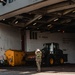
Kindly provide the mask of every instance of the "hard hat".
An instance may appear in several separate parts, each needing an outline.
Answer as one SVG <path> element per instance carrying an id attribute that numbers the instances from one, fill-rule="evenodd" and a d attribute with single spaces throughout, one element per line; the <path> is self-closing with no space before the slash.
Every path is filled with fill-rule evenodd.
<path id="1" fill-rule="evenodd" d="M 40 49 L 37 49 L 37 51 L 40 51 Z"/>

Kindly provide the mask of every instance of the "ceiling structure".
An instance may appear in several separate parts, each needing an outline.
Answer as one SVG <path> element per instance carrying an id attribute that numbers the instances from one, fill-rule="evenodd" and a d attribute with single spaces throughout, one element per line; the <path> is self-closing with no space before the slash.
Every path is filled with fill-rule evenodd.
<path id="1" fill-rule="evenodd" d="M 61 2 L 57 3 L 43 7 L 40 8 L 32 11 L 26 12 L 24 14 L 24 12 L 15 16 L 13 16 L 9 18 L 0 20 L 1 23 L 4 23 L 11 26 L 15 26 L 19 28 L 23 28 L 22 29 L 35 31 L 36 30 L 44 32 L 43 31 L 57 32 L 61 32 L 65 33 L 63 32 L 70 33 L 75 33 L 75 1 L 73 0 L 64 0 Z M 45 0 L 43 1 L 47 1 L 49 0 Z"/>

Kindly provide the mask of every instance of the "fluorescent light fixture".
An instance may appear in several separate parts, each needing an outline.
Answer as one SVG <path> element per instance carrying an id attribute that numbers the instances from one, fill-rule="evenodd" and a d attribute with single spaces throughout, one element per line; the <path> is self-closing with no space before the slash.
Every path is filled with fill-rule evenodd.
<path id="1" fill-rule="evenodd" d="M 46 26 L 48 27 L 53 26 L 50 24 L 48 25 Z"/>
<path id="2" fill-rule="evenodd" d="M 2 3 L 3 1 L 4 0 L 0 0 Z"/>
<path id="3" fill-rule="evenodd" d="M 4 18 L 3 21 L 5 20 Z"/>
<path id="4" fill-rule="evenodd" d="M 0 0 L 0 2 L 5 3 L 7 2 L 3 0 Z"/>
<path id="5" fill-rule="evenodd" d="M 60 31 L 59 29 L 58 31 Z"/>
<path id="6" fill-rule="evenodd" d="M 53 21 L 57 21 L 59 19 L 57 18 Z"/>
<path id="7" fill-rule="evenodd" d="M 36 25 L 36 23 L 32 24 L 35 25 Z"/>
<path id="8" fill-rule="evenodd" d="M 41 16 L 37 19 L 39 20 L 43 17 Z"/>
<path id="9" fill-rule="evenodd" d="M 63 29 L 63 34 L 65 32 Z"/>
<path id="10" fill-rule="evenodd" d="M 17 21 L 14 23 L 17 24 L 19 22 Z"/>
<path id="11" fill-rule="evenodd" d="M 28 29 L 28 27 L 25 28 Z"/>

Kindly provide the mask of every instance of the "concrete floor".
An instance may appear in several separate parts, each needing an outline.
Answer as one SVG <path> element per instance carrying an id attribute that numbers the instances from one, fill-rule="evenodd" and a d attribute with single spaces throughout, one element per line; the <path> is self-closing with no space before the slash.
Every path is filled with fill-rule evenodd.
<path id="1" fill-rule="evenodd" d="M 75 75 L 75 65 L 64 65 L 62 66 L 56 66 L 46 67 L 42 67 L 42 72 L 38 73 L 37 71 L 36 73 L 36 67 L 34 66 L 24 66 L 10 67 L 0 67 L 0 75 L 51 75 L 49 74 L 54 75 Z"/>

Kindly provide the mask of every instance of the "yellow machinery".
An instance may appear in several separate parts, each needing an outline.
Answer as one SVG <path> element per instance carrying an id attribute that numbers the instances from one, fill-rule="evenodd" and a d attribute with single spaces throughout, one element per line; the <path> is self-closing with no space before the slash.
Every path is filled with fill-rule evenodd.
<path id="1" fill-rule="evenodd" d="M 25 52 L 16 50 L 7 50 L 5 53 L 6 59 L 9 65 L 13 66 L 18 65 L 22 65 L 26 63 L 23 61 L 23 57 L 25 56 Z"/>

